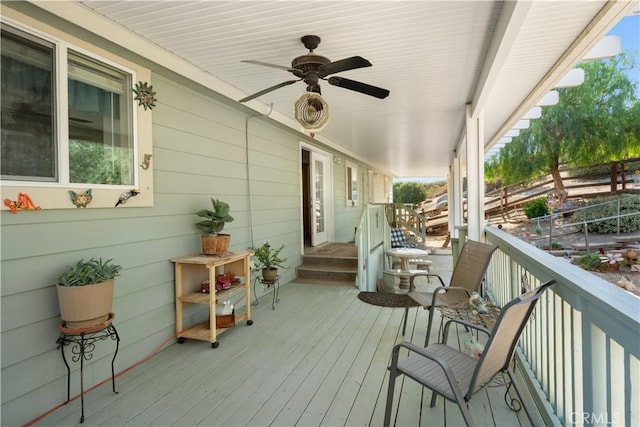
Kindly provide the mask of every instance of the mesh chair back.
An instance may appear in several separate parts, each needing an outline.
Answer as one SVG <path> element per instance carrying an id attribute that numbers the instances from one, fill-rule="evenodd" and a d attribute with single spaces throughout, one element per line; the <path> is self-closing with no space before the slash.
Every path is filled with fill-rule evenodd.
<path id="1" fill-rule="evenodd" d="M 507 370 L 514 353 L 518 340 L 537 302 L 547 287 L 556 282 L 552 280 L 513 300 L 503 308 L 475 369 L 465 399 L 470 399 L 473 394 L 481 389 L 498 373 Z"/>
<path id="2" fill-rule="evenodd" d="M 478 291 L 481 283 L 490 261 L 493 253 L 499 247 L 471 240 L 467 240 L 463 246 L 458 259 L 451 276 L 449 286 L 462 287 L 466 288 L 469 292 Z"/>

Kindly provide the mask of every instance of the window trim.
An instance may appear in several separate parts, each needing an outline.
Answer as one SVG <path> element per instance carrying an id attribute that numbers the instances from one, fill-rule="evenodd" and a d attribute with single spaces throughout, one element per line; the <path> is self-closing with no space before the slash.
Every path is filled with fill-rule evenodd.
<path id="1" fill-rule="evenodd" d="M 1 24 L 10 26 L 55 45 L 55 77 L 57 94 L 64 93 L 64 99 L 57 98 L 58 113 L 55 121 L 58 176 L 58 182 L 0 180 L 0 188 L 3 194 L 3 199 L 17 200 L 19 192 L 28 194 L 34 203 L 44 209 L 69 209 L 76 208 L 71 199 L 70 191 L 80 193 L 92 188 L 93 201 L 86 207 L 91 208 L 114 207 L 120 195 L 135 187 L 140 193 L 120 207 L 153 206 L 153 160 L 147 169 L 141 167 L 142 159 L 147 155 L 152 155 L 152 110 L 143 110 L 131 95 L 133 135 L 132 133 L 134 181 L 134 185 L 78 184 L 69 182 L 68 102 L 66 98 L 68 73 L 67 64 L 68 57 L 66 53 L 71 50 L 95 59 L 105 64 L 116 68 L 131 75 L 132 85 L 139 81 L 151 81 L 150 70 L 107 51 L 38 21 L 33 20 L 27 24 L 2 15 Z M 57 50 L 64 50 L 65 54 L 61 54 Z M 10 209 L 3 204 L 5 210 Z"/>

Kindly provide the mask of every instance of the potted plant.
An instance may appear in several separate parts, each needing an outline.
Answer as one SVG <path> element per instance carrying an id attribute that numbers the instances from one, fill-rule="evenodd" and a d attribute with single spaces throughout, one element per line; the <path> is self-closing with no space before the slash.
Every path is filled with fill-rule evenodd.
<path id="1" fill-rule="evenodd" d="M 287 258 L 282 257 L 280 254 L 284 248 L 284 244 L 275 250 L 267 242 L 253 250 L 257 261 L 257 267 L 262 269 L 263 281 L 269 283 L 275 282 L 278 272 L 278 267 L 287 268 L 283 263 L 287 261 Z"/>
<path id="2" fill-rule="evenodd" d="M 199 210 L 195 215 L 206 219 L 195 224 L 198 229 L 202 232 L 202 249 L 204 254 L 209 255 L 220 255 L 226 253 L 228 249 L 230 238 L 228 234 L 221 233 L 226 223 L 235 220 L 229 214 L 230 206 L 225 202 L 211 198 L 213 210 L 205 209 Z"/>
<path id="3" fill-rule="evenodd" d="M 82 259 L 70 266 L 59 276 L 57 284 L 57 292 L 61 318 L 65 323 L 65 327 L 71 329 L 91 328 L 104 322 L 108 319 L 112 310 L 113 296 L 113 279 L 118 276 L 123 266 L 114 264 L 112 259 L 106 260 L 92 258 L 87 261 Z"/>

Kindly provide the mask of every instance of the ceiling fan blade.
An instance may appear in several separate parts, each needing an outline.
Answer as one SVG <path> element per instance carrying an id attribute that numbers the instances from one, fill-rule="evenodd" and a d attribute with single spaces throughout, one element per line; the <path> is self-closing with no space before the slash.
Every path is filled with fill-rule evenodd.
<path id="1" fill-rule="evenodd" d="M 267 67 L 279 69 L 292 72 L 297 71 L 299 71 L 290 67 L 273 64 L 259 61 L 249 60 L 242 60 L 241 62 L 264 66 Z"/>
<path id="2" fill-rule="evenodd" d="M 280 88 L 297 82 L 301 80 L 299 79 L 297 80 L 292 80 L 283 82 L 265 89 L 253 94 L 238 101 L 239 102 L 246 102 L 253 99 L 261 96 L 272 91 Z"/>
<path id="3" fill-rule="evenodd" d="M 332 85 L 351 90 L 372 96 L 380 99 L 384 99 L 388 96 L 390 92 L 389 90 L 377 87 L 360 82 L 340 77 L 335 76 L 328 79 L 328 83 Z"/>
<path id="4" fill-rule="evenodd" d="M 360 68 L 372 66 L 372 64 L 367 60 L 359 56 L 352 57 L 336 61 L 323 65 L 318 68 L 318 74 L 322 77 L 336 73 Z"/>

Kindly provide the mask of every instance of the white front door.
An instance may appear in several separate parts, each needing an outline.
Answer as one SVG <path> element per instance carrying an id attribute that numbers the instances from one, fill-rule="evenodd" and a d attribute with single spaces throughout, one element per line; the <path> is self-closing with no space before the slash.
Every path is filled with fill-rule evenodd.
<path id="1" fill-rule="evenodd" d="M 316 151 L 311 151 L 310 166 L 311 180 L 310 178 L 312 206 L 311 213 L 312 220 L 311 222 L 312 228 L 311 245 L 315 246 L 328 241 L 329 235 L 329 229 L 331 225 L 331 209 L 330 205 L 331 181 L 330 177 L 331 169 L 330 156 Z"/>

